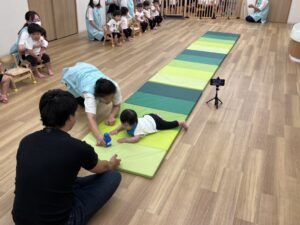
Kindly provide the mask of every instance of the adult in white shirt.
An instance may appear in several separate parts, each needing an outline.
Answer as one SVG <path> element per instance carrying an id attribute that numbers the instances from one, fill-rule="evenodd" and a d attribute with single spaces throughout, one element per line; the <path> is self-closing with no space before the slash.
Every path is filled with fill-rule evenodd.
<path id="1" fill-rule="evenodd" d="M 104 145 L 103 134 L 99 131 L 97 121 L 96 122 L 97 106 L 100 101 L 101 102 L 108 104 L 112 103 L 112 107 L 111 111 L 105 121 L 107 125 L 113 125 L 120 110 L 120 107 L 122 100 L 120 89 L 117 83 L 105 75 L 99 70 L 94 66 L 90 64 L 79 62 L 75 66 L 63 69 L 62 81 L 67 87 L 69 92 L 73 94 L 77 99 L 80 105 L 84 106 L 87 118 L 88 125 L 96 140 L 97 145 Z"/>

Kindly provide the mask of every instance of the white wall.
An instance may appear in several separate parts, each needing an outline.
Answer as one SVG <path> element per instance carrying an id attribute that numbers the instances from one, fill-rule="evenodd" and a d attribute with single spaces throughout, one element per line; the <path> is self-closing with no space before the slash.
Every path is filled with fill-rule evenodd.
<path id="1" fill-rule="evenodd" d="M 289 15 L 288 19 L 288 23 L 299 23 L 300 21 L 300 0 L 292 0 L 292 2 Z"/>
<path id="2" fill-rule="evenodd" d="M 81 32 L 86 30 L 85 20 L 85 16 L 87 8 L 87 7 L 89 0 L 76 0 L 77 8 L 77 14 L 78 28 L 78 32 Z"/>
<path id="3" fill-rule="evenodd" d="M 17 34 L 25 22 L 24 14 L 28 11 L 28 7 L 27 0 L 0 0 L 0 7 L 1 11 L 0 16 L 0 25 L 1 29 L 0 42 L 0 56 L 4 55 L 9 53 L 9 50 L 12 45 L 16 42 L 17 38 Z"/>

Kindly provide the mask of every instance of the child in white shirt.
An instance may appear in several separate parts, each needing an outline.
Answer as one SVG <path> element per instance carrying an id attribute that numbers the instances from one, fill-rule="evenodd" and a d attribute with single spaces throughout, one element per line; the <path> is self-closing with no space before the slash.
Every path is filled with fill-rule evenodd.
<path id="1" fill-rule="evenodd" d="M 150 26 L 151 30 L 153 29 L 157 29 L 156 26 L 156 22 L 154 18 L 154 17 L 151 16 L 150 2 L 147 0 L 143 2 L 143 7 L 144 7 L 143 11 L 146 19 L 147 19 Z"/>
<path id="2" fill-rule="evenodd" d="M 48 74 L 53 77 L 53 72 L 51 67 L 50 58 L 45 52 L 45 50 L 48 46 L 48 43 L 43 36 L 47 36 L 45 31 L 42 27 L 37 24 L 32 23 L 28 26 L 28 30 L 29 36 L 26 40 L 24 44 L 26 50 L 25 51 L 25 59 L 30 62 L 34 75 L 41 78 L 45 77 L 45 75 L 38 71 L 37 66 L 38 64 L 43 63 L 45 64 L 48 70 Z"/>
<path id="3" fill-rule="evenodd" d="M 121 7 L 121 16 L 122 14 L 121 21 L 121 28 L 125 36 L 128 41 L 132 41 L 132 30 L 129 26 L 129 25 L 131 18 L 128 13 L 129 11 L 127 7 Z"/>
<path id="4" fill-rule="evenodd" d="M 113 39 L 117 46 L 122 46 L 120 30 L 121 18 L 121 12 L 118 10 L 117 10 L 113 12 L 113 17 L 107 24 L 109 30 L 111 34 Z"/>
<path id="5" fill-rule="evenodd" d="M 128 109 L 122 111 L 121 116 L 120 114 L 121 125 L 114 130 L 109 133 L 112 135 L 114 135 L 125 129 L 130 137 L 118 139 L 118 143 L 137 143 L 140 139 L 148 134 L 155 133 L 161 130 L 173 129 L 174 128 L 181 127 L 187 130 L 188 126 L 186 122 L 182 121 L 183 122 L 175 121 L 167 121 L 163 119 L 157 114 L 147 114 L 140 118 L 138 118 L 137 113 L 134 110 Z"/>
<path id="6" fill-rule="evenodd" d="M 143 5 L 142 3 L 138 3 L 136 7 L 137 9 L 135 15 L 136 20 L 139 22 L 143 33 L 144 32 L 145 32 L 148 26 L 148 24 L 145 19 L 145 16 L 143 10 Z"/>
<path id="7" fill-rule="evenodd" d="M 162 15 L 161 17 L 160 7 L 159 0 L 154 0 L 153 3 L 153 5 L 151 7 L 151 15 L 154 19 L 156 22 L 157 26 L 160 26 L 160 24 L 163 20 Z"/>

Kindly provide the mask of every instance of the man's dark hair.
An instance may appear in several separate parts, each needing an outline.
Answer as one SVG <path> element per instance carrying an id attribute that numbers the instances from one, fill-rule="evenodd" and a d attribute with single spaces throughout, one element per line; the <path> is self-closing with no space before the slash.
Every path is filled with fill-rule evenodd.
<path id="1" fill-rule="evenodd" d="M 133 125 L 137 123 L 138 122 L 138 118 L 137 114 L 134 110 L 128 109 L 124 109 L 126 110 L 123 110 L 120 116 L 120 119 L 122 123 L 127 123 L 132 126 Z"/>
<path id="2" fill-rule="evenodd" d="M 150 6 L 150 2 L 146 0 L 146 1 L 143 2 L 143 6 L 145 7 Z"/>
<path id="3" fill-rule="evenodd" d="M 139 3 L 135 6 L 138 8 L 143 8 L 143 4 L 141 3 Z"/>
<path id="4" fill-rule="evenodd" d="M 36 33 L 40 33 L 41 35 L 44 34 L 45 30 L 40 26 L 37 24 L 33 23 L 29 25 L 28 26 L 28 33 L 31 34 Z"/>
<path id="5" fill-rule="evenodd" d="M 121 11 L 119 10 L 115 10 L 113 13 L 113 17 L 120 16 L 121 16 Z"/>
<path id="6" fill-rule="evenodd" d="M 60 89 L 52 89 L 54 90 L 50 90 L 43 94 L 40 100 L 39 107 L 41 118 L 41 120 L 44 126 L 48 127 L 52 127 L 59 128 L 63 127 L 71 115 L 75 115 L 75 113 L 77 109 L 77 103 L 75 97 L 70 93 L 66 91 L 64 91 Z"/>
<path id="7" fill-rule="evenodd" d="M 121 15 L 124 16 L 126 16 L 128 12 L 129 11 L 127 7 L 121 7 L 120 12 L 121 10 Z"/>
<path id="8" fill-rule="evenodd" d="M 96 81 L 94 95 L 96 98 L 99 97 L 105 97 L 116 93 L 117 89 L 115 85 L 112 81 L 111 81 L 107 79 L 101 78 Z"/>

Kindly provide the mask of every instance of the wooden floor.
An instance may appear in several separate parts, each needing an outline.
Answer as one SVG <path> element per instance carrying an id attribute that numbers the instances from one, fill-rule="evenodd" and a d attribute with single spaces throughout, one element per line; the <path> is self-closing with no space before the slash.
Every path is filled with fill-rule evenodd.
<path id="1" fill-rule="evenodd" d="M 149 32 L 120 48 L 113 49 L 108 45 L 104 47 L 99 42 L 88 42 L 84 33 L 50 43 L 49 53 L 52 58 L 56 76 L 39 81 L 36 85 L 21 85 L 19 93 L 11 95 L 9 104 L 0 106 L 0 224 L 7 225 L 12 224 L 11 213 L 13 198 L 17 146 L 21 138 L 27 134 L 41 128 L 38 111 L 38 102 L 42 93 L 50 88 L 63 88 L 59 82 L 62 69 L 79 61 L 91 63 L 119 82 L 125 99 L 146 81 L 198 37 L 209 30 L 227 32 L 240 33 L 241 37 L 216 74 L 226 79 L 226 86 L 221 88 L 220 97 L 224 103 L 218 111 L 204 103 L 214 95 L 214 87 L 208 87 L 188 120 L 191 129 L 178 137 L 155 177 L 151 180 L 124 173 L 120 187 L 109 203 L 92 218 L 90 225 L 114 224 L 151 225 L 158 224 L 225 225 L 299 225 L 300 213 L 300 66 L 290 62 L 287 55 L 290 26 L 283 24 L 247 24 L 243 21 L 234 20 L 226 21 L 169 20 L 157 31 Z M 83 111 L 79 109 L 78 122 L 70 134 L 78 138 L 84 137 L 88 132 Z M 84 170 L 81 175 L 88 174 Z"/>

